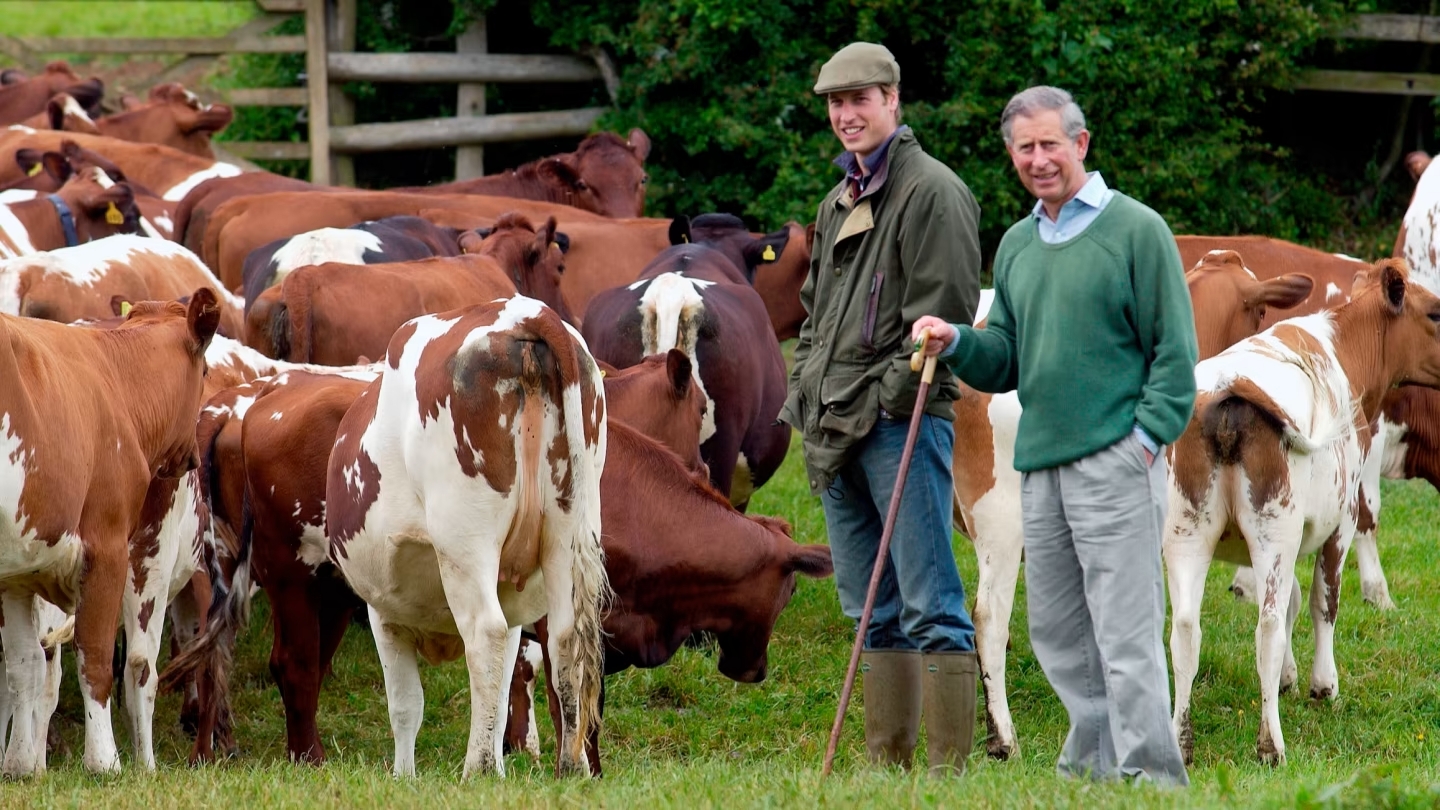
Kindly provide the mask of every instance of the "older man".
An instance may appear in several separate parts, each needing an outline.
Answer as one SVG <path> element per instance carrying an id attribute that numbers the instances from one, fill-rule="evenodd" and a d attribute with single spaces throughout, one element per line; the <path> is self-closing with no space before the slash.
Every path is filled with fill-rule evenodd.
<path id="1" fill-rule="evenodd" d="M 953 415 L 951 405 L 959 390 L 949 373 L 938 374 L 927 401 L 917 402 L 918 378 L 908 369 L 910 322 L 926 313 L 940 313 L 955 321 L 971 321 L 979 296 L 978 207 L 967 187 L 948 167 L 926 154 L 909 128 L 899 123 L 899 66 L 886 47 L 856 42 L 840 50 L 821 69 L 814 91 L 826 98 L 832 130 L 845 151 L 834 161 L 846 174 L 818 207 L 813 259 L 801 296 L 808 313 L 796 349 L 789 396 L 780 418 L 801 431 L 811 490 L 822 498 L 842 610 L 853 619 L 861 615 L 913 408 L 923 409 L 921 426 L 865 645 L 862 670 L 866 746 L 871 760 L 909 766 L 917 740 L 923 702 L 931 773 L 961 771 L 973 744 L 977 670 L 973 627 L 951 547 Z"/>
<path id="2" fill-rule="evenodd" d="M 1170 784 L 1189 784 L 1170 718 L 1169 682 L 1163 643 L 1165 610 L 1160 551 L 1166 488 L 1166 463 L 1160 447 L 1177 439 L 1189 420 L 1196 392 L 1193 373 L 1197 351 L 1189 296 L 1174 238 L 1161 216 L 1132 198 L 1109 188 L 1098 172 L 1087 173 L 1083 164 L 1090 138 L 1081 110 L 1066 91 L 1041 85 L 1015 95 L 1002 113 L 1001 132 L 1021 182 L 1038 200 L 1031 214 L 1008 229 L 994 262 L 995 296 L 984 330 L 930 316 L 917 319 L 911 336 L 932 329 L 926 352 L 939 353 L 953 372 L 980 391 L 1018 390 L 1023 409 L 1015 446 L 1015 466 L 1021 473 L 1029 625 L 1035 654 L 1070 715 L 1070 729 L 1057 765 L 1062 773 L 1105 778 L 1132 777 Z"/>

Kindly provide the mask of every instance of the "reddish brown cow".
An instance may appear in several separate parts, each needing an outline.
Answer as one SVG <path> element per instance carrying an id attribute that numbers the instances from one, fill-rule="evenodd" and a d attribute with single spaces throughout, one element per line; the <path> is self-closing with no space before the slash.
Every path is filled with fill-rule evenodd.
<path id="1" fill-rule="evenodd" d="M 110 181 L 130 186 L 141 215 L 139 223 L 143 233 L 156 238 L 169 239 L 171 235 L 172 218 L 175 205 L 160 198 L 143 185 L 131 182 L 115 164 L 102 156 L 71 141 L 62 141 L 61 152 L 40 152 L 27 148 L 18 150 L 15 155 L 17 163 L 26 174 L 23 181 L 15 183 L 9 190 L 32 190 L 40 194 L 56 191 L 75 174 L 91 168 L 99 168 Z"/>
<path id="2" fill-rule="evenodd" d="M 254 303 L 247 318 L 247 345 L 281 359 L 336 365 L 382 356 L 395 330 L 407 320 L 425 314 L 441 312 L 520 294 L 540 299 L 569 319 L 558 289 L 564 258 L 554 239 L 555 223 L 552 217 L 538 231 L 523 216 L 507 215 L 498 220 L 493 231 L 464 234 L 459 245 L 466 255 L 385 264 L 363 265 L 328 264 L 298 268 Z"/>
<path id="3" fill-rule="evenodd" d="M 256 171 L 228 177 L 210 178 L 198 184 L 178 202 L 175 214 L 175 238 L 198 255 L 204 255 L 204 241 L 212 215 L 223 203 L 233 198 L 275 192 L 312 190 L 316 187 L 306 181 L 264 171 Z"/>
<path id="4" fill-rule="evenodd" d="M 497 197 L 385 192 L 352 192 L 283 192 L 236 198 L 222 204 L 213 214 L 207 226 L 201 257 L 231 290 L 238 290 L 242 286 L 244 261 L 252 251 L 278 239 L 326 227 L 347 228 L 357 223 L 395 216 L 414 216 L 422 209 L 447 208 L 491 223 L 506 213 L 518 213 L 537 222 L 552 216 L 567 226 L 576 221 L 605 219 L 597 215 L 557 204 Z"/>
<path id="5" fill-rule="evenodd" d="M 96 78 L 81 80 L 65 61 L 49 63 L 41 74 L 0 85 L 0 126 L 18 124 L 33 116 L 44 112 L 49 99 L 58 93 L 67 93 L 73 97 L 85 108 L 93 108 L 96 113 L 103 93 L 103 84 Z"/>
<path id="6" fill-rule="evenodd" d="M 1270 309 L 1259 326 L 1262 330 L 1297 314 L 1307 314 L 1338 305 L 1347 300 L 1356 275 L 1370 267 L 1365 262 L 1346 256 L 1324 252 L 1281 240 L 1262 236 L 1200 236 L 1180 235 L 1175 237 L 1184 267 L 1193 267 L 1210 252 L 1225 250 L 1238 252 L 1246 264 L 1262 281 L 1293 273 L 1303 273 L 1314 279 L 1314 288 L 1308 298 L 1291 310 Z"/>
<path id="7" fill-rule="evenodd" d="M 233 120 L 233 110 L 227 105 L 205 105 L 193 94 L 177 83 L 164 83 L 151 88 L 148 102 L 115 114 L 93 119 L 77 104 L 69 104 L 60 96 L 51 99 L 48 108 L 49 128 L 109 137 L 133 142 L 161 144 L 192 155 L 213 160 L 215 156 L 210 146 L 212 135 L 224 129 Z"/>
<path id="8" fill-rule="evenodd" d="M 648 178 L 642 166 L 652 147 L 648 135 L 636 127 L 626 139 L 609 132 L 596 133 L 583 140 L 575 151 L 536 160 L 513 169 L 484 177 L 425 187 L 402 187 L 391 190 L 509 197 L 559 203 L 613 218 L 633 218 L 642 216 Z"/>
<path id="9" fill-rule="evenodd" d="M 44 667 L 30 593 L 76 614 L 77 658 L 87 719 L 85 766 L 92 771 L 114 771 L 120 767 L 109 719 L 113 653 L 129 555 L 127 540 L 138 526 L 146 491 L 154 476 L 176 477 L 195 465 L 194 417 L 203 387 L 204 351 L 219 321 L 214 294 L 203 288 L 193 293 L 189 305 L 148 303 L 136 305 L 123 325 L 113 330 L 93 330 L 0 315 L 0 441 L 9 449 L 0 455 L 1 488 L 16 499 L 3 507 L 6 567 L 0 573 L 5 592 L 3 634 L 8 681 L 19 705 L 3 767 L 7 775 L 31 775 L 44 766 L 37 757 L 33 708 L 40 706 Z"/>
<path id="10" fill-rule="evenodd" d="M 128 181 L 142 185 L 166 201 L 178 203 L 192 188 L 210 178 L 238 175 L 242 172 L 237 166 L 189 154 L 161 144 L 137 143 L 108 137 L 50 130 L 22 131 L 0 129 L 0 189 L 22 179 L 25 175 L 11 156 L 21 149 L 32 149 L 40 152 L 61 151 L 63 142 L 68 140 L 105 157 L 121 169 Z"/>
<path id="11" fill-rule="evenodd" d="M 132 191 L 127 184 L 114 184 L 97 168 L 73 176 L 59 191 L 44 197 L 0 207 L 0 258 L 12 258 L 76 245 L 119 233 L 134 233 L 138 230 L 139 214 Z"/>

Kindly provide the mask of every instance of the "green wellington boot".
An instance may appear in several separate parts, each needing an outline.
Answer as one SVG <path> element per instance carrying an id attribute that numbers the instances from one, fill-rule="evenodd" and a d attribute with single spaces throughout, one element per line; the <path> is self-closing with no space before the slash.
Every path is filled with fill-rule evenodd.
<path id="1" fill-rule="evenodd" d="M 922 657 L 918 650 L 867 650 L 862 652 L 861 665 L 865 723 L 865 741 L 870 762 L 888 765 L 898 764 L 907 769 L 911 767 L 920 725 Z"/>
<path id="2" fill-rule="evenodd" d="M 974 742 L 974 730 L 977 696 L 978 658 L 975 652 L 924 653 L 923 660 L 923 697 L 930 776 L 957 775 L 963 773 Z"/>

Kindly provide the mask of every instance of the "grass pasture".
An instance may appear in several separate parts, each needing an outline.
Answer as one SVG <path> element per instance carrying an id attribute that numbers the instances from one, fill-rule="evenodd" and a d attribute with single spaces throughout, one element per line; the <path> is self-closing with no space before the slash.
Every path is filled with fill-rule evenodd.
<path id="1" fill-rule="evenodd" d="M 602 742 L 607 776 L 597 784 L 553 779 L 553 735 L 542 720 L 542 763 L 511 756 L 507 779 L 459 780 L 469 720 L 467 678 L 460 662 L 421 669 L 427 699 L 415 780 L 396 781 L 388 773 L 391 745 L 380 667 L 368 634 L 352 627 L 321 698 L 320 723 L 331 759 L 323 768 L 285 762 L 281 701 L 268 673 L 269 629 L 263 596 L 237 656 L 237 733 L 243 755 L 220 765 L 193 770 L 183 764 L 190 743 L 178 729 L 176 697 L 163 695 L 156 718 L 160 771 L 152 776 L 131 770 L 123 708 L 115 706 L 114 720 L 126 770 L 120 777 L 91 777 L 82 768 L 83 718 L 70 659 L 57 724 L 66 749 L 51 756 L 49 773 L 38 781 L 0 784 L 0 807 L 90 807 L 125 808 L 250 806 L 283 808 L 536 806 L 638 807 L 873 806 L 1087 807 L 1091 806 L 1440 807 L 1440 697 L 1436 676 L 1440 663 L 1440 594 L 1431 585 L 1440 564 L 1434 529 L 1440 504 L 1426 483 L 1386 484 L 1380 543 L 1398 610 L 1385 615 L 1361 602 L 1353 563 L 1345 574 L 1337 644 L 1342 696 L 1333 702 L 1313 703 L 1304 688 L 1281 699 L 1290 764 L 1277 770 L 1259 766 L 1254 757 L 1258 681 L 1254 667 L 1254 606 L 1236 604 L 1227 590 L 1230 569 L 1212 569 L 1204 608 L 1204 641 L 1194 707 L 1197 747 L 1192 789 L 1178 792 L 1067 781 L 1054 776 L 1053 763 L 1066 728 L 1064 713 L 1028 648 L 1023 597 L 1018 601 L 1008 678 L 1023 753 L 1018 761 L 998 764 L 976 754 L 966 779 L 936 783 L 922 776 L 865 770 L 859 705 L 852 708 L 834 778 L 822 783 L 818 773 L 852 637 L 829 581 L 805 581 L 775 630 L 768 681 L 758 685 L 735 685 L 718 674 L 711 651 L 685 649 L 663 669 L 627 672 L 611 678 Z M 778 478 L 756 494 L 755 512 L 788 516 L 801 542 L 823 542 L 821 511 L 805 490 L 797 444 Z M 1296 646 L 1302 677 L 1307 679 L 1312 643 L 1307 615 L 1297 625 Z M 968 541 L 957 537 L 956 548 L 967 587 L 974 588 L 975 565 Z"/>

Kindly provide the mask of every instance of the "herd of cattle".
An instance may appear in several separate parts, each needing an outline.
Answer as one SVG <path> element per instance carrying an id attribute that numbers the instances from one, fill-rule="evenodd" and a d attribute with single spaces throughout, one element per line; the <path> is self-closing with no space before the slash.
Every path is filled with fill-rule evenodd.
<path id="1" fill-rule="evenodd" d="M 568 152 L 473 181 L 380 191 L 329 188 L 215 161 L 209 140 L 232 116 L 173 84 L 100 116 L 101 85 L 56 62 L 38 76 L 0 72 L 0 244 L 0 730 L 5 775 L 40 774 L 61 682 L 59 646 L 73 640 L 85 717 L 84 765 L 95 772 L 120 768 L 109 712 L 116 679 L 122 681 L 136 765 L 154 769 L 152 713 L 161 683 L 183 690 L 195 761 L 234 749 L 228 682 L 233 644 L 255 588 L 266 592 L 273 613 L 270 668 L 283 699 L 289 755 L 313 763 L 326 758 L 317 719 L 319 689 L 346 628 L 364 610 L 383 668 L 398 774 L 411 774 L 424 699 L 416 662 L 465 658 L 470 678 L 471 728 L 464 773 L 503 772 L 506 748 L 538 755 L 531 690 L 543 665 L 560 772 L 598 774 L 604 675 L 663 664 L 696 633 L 715 636 L 721 674 L 744 683 L 765 678 L 770 632 L 802 576 L 832 573 L 828 547 L 796 544 L 784 519 L 744 514 L 752 493 L 781 466 L 790 428 L 776 422 L 787 378 L 779 341 L 798 336 L 813 245 L 813 230 L 792 222 L 770 234 L 751 234 L 737 217 L 642 218 L 649 138 L 598 133 Z M 1375 543 L 1380 477 L 1423 477 L 1440 487 L 1440 307 L 1436 231 L 1440 176 L 1416 162 L 1417 191 L 1392 259 L 1373 265 L 1261 237 L 1180 237 L 1201 351 L 1195 419 L 1174 447 L 1165 553 L 1173 611 L 1176 730 L 1190 756 L 1189 702 L 1198 660 L 1200 593 L 1212 558 L 1255 567 L 1233 587 L 1261 603 L 1257 648 L 1263 704 L 1259 756 L 1284 761 L 1276 695 L 1298 679 L 1289 637 L 1299 611 L 1296 558 L 1316 554 L 1310 613 L 1317 635 L 1311 695 L 1338 694 L 1333 648 L 1341 566 L 1355 540 L 1365 600 L 1393 609 Z M 1011 463 L 1019 400 L 967 390 L 956 404 L 955 523 L 974 543 L 980 566 L 975 612 L 992 756 L 1019 752 L 1004 689 L 1005 650 L 1022 550 L 1018 476 Z M 163 675 L 156 667 L 168 618 L 173 655 Z"/>

